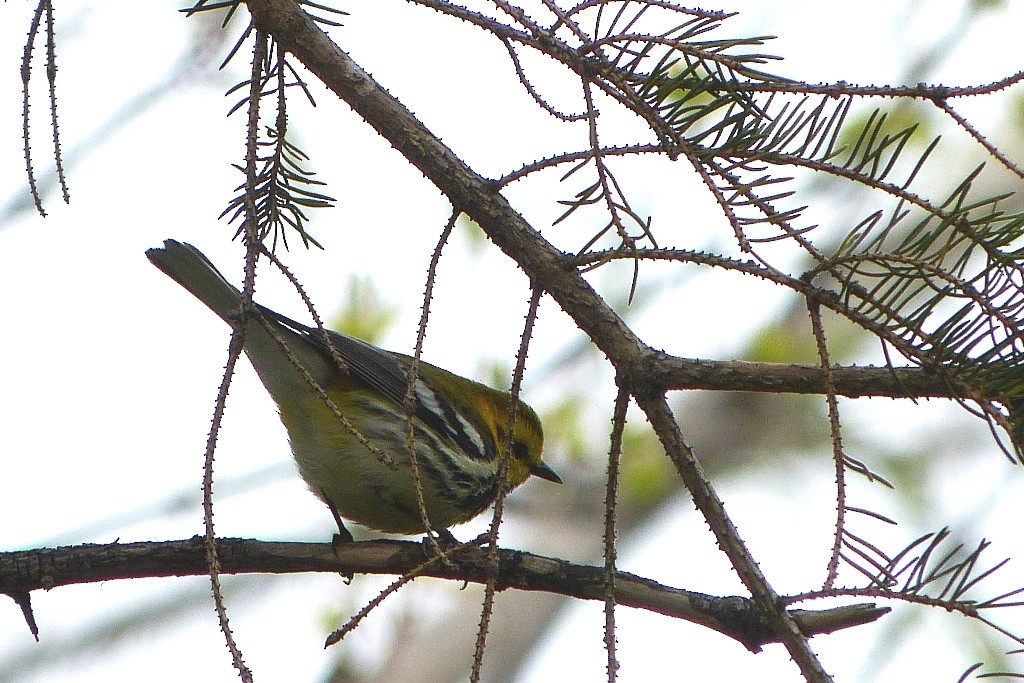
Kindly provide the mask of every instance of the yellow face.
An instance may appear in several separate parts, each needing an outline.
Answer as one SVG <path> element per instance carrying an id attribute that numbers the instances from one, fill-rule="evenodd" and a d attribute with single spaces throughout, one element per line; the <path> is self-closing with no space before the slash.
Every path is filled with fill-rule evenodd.
<path id="1" fill-rule="evenodd" d="M 536 473 L 545 478 L 546 473 L 551 471 L 542 461 L 543 441 L 543 434 L 541 422 L 534 411 L 521 400 L 518 404 L 516 419 L 513 430 L 512 457 L 509 463 L 509 488 L 513 488 L 524 482 L 530 475 Z M 498 443 L 504 443 L 504 438 L 500 438 Z"/>
<path id="2" fill-rule="evenodd" d="M 509 466 L 509 483 L 510 489 L 520 484 L 531 475 L 556 483 L 562 483 L 561 478 L 542 460 L 543 442 L 542 424 L 534 411 L 528 406 L 520 401 L 518 405 L 516 422 L 513 430 L 512 459 Z"/>

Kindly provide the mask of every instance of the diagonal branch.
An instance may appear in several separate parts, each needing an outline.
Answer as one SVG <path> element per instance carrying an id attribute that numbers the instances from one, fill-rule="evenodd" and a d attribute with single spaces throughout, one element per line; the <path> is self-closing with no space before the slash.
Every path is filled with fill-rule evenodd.
<path id="1" fill-rule="evenodd" d="M 772 630 L 786 647 L 807 681 L 832 681 L 813 652 L 797 624 L 784 608 L 782 600 L 767 581 L 725 510 L 724 505 L 709 482 L 691 448 L 685 444 L 677 423 L 663 395 L 635 394 L 636 402 L 647 415 L 654 430 L 693 498 L 694 504 L 707 521 L 721 549 L 727 556 L 742 582 L 751 593 L 753 601 L 761 611 Z"/>
<path id="2" fill-rule="evenodd" d="M 575 269 L 567 266 L 563 253 L 542 237 L 497 191 L 494 183 L 469 168 L 399 101 L 392 96 L 344 52 L 291 0 L 257 0 L 248 4 L 256 26 L 270 31 L 278 41 L 387 140 L 487 233 L 494 243 L 536 279 L 627 377 L 639 369 L 638 364 L 649 348 L 639 339 Z"/>

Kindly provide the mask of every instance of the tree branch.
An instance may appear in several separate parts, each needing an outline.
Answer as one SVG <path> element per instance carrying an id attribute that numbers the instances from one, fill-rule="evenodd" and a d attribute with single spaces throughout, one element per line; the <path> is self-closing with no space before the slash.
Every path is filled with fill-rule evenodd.
<path id="1" fill-rule="evenodd" d="M 418 575 L 478 583 L 488 581 L 488 549 L 466 546 L 450 555 L 450 564 L 436 562 L 423 567 L 430 557 L 419 542 L 383 540 L 334 545 L 325 543 L 269 542 L 247 539 L 217 539 L 221 574 L 264 573 L 278 574 L 316 572 L 351 574 L 403 574 L 416 570 Z M 131 578 L 208 575 L 202 536 L 193 539 L 161 542 L 95 544 L 0 553 L 0 593 L 13 596 L 24 611 L 30 591 L 69 585 Z M 615 604 L 644 609 L 705 626 L 737 640 L 753 652 L 778 639 L 750 598 L 715 596 L 674 588 L 625 572 L 615 572 Z M 498 590 L 511 588 L 552 593 L 599 602 L 606 599 L 607 579 L 604 567 L 586 566 L 524 552 L 503 549 L 499 551 Z M 827 633 L 875 621 L 890 610 L 867 602 L 824 610 L 788 610 L 805 636 Z"/>
<path id="2" fill-rule="evenodd" d="M 645 359 L 647 386 L 668 390 L 704 390 L 810 394 L 826 394 L 825 373 L 820 366 L 731 360 L 725 361 L 676 357 L 662 352 L 654 351 Z M 934 397 L 957 398 L 961 396 L 955 387 L 950 386 L 949 378 L 941 376 L 930 369 L 917 367 L 831 366 L 831 371 L 837 395 L 849 397 L 881 396 L 895 398 L 913 398 Z"/>

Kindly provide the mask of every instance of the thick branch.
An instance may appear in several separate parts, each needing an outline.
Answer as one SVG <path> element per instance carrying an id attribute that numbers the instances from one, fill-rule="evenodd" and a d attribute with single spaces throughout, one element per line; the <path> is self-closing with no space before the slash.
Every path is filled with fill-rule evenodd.
<path id="1" fill-rule="evenodd" d="M 645 358 L 647 389 L 674 390 L 690 389 L 779 393 L 826 394 L 825 374 L 821 367 L 809 365 L 755 362 L 732 360 L 728 361 L 682 358 L 659 352 L 654 352 Z M 924 368 L 910 367 L 835 366 L 831 368 L 837 395 L 849 397 L 882 396 L 896 398 L 948 397 L 955 398 L 962 396 L 950 383 L 948 379 Z"/>
<path id="2" fill-rule="evenodd" d="M 438 561 L 423 567 L 428 558 L 421 543 L 391 540 L 370 541 L 338 545 L 289 542 L 267 542 L 245 539 L 217 539 L 221 574 L 325 572 L 329 573 L 402 574 L 414 571 L 419 575 L 478 583 L 487 581 L 488 550 L 470 546 L 453 553 L 450 566 Z M 127 578 L 179 576 L 204 576 L 208 574 L 202 537 L 179 541 L 100 544 L 0 553 L 0 592 L 23 597 L 33 590 Z M 749 598 L 719 597 L 668 587 L 632 574 L 616 572 L 615 603 L 645 609 L 702 625 L 734 638 L 754 652 L 778 638 Z M 500 550 L 497 587 L 548 592 L 588 600 L 604 601 L 607 582 L 604 569 L 512 550 Z M 805 635 L 826 633 L 874 621 L 890 610 L 865 603 L 818 611 L 789 610 Z"/>

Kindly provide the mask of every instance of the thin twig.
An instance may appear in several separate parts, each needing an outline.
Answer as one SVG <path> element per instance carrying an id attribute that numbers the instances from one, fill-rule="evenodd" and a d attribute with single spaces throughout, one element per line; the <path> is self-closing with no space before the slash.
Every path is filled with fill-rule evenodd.
<path id="1" fill-rule="evenodd" d="M 507 493 L 508 468 L 512 450 L 519 397 L 527 354 L 543 289 L 535 285 L 532 291 L 511 384 L 505 437 L 499 445 L 499 457 L 497 483 L 497 493 L 492 517 L 488 532 L 488 547 L 487 578 L 471 669 L 470 683 L 479 683 L 486 646 L 486 639 L 493 610 L 494 598 L 496 593 L 499 564 L 498 536 L 503 514 L 504 501 Z"/>
<path id="2" fill-rule="evenodd" d="M 827 567 L 823 590 L 833 587 L 837 577 L 846 517 L 846 483 L 845 479 L 846 459 L 842 443 L 837 395 L 830 357 L 819 305 L 814 298 L 808 298 L 807 303 L 813 334 L 815 340 L 820 363 L 824 376 L 825 394 L 828 411 L 835 474 L 836 492 L 836 518 L 833 545 Z"/>
<path id="3" fill-rule="evenodd" d="M 244 662 L 242 654 L 230 628 L 220 582 L 220 568 L 213 517 L 213 471 L 216 443 L 226 404 L 227 394 L 236 364 L 244 348 L 246 326 L 252 311 L 257 259 L 260 249 L 255 201 L 259 124 L 260 83 L 270 38 L 266 31 L 256 30 L 252 57 L 248 117 L 246 131 L 245 237 L 246 249 L 245 269 L 239 316 L 233 323 L 232 335 L 229 344 L 228 360 L 219 390 L 204 460 L 203 499 L 206 555 L 212 592 L 219 625 L 235 667 L 243 683 L 252 683 L 252 674 Z"/>
<path id="4" fill-rule="evenodd" d="M 49 88 L 49 102 L 55 170 L 64 203 L 70 203 L 70 197 L 63 166 L 63 158 L 61 152 L 56 95 L 56 79 L 57 73 L 56 50 L 56 42 L 52 2 L 46 0 L 46 31 L 47 39 L 46 44 L 47 50 L 46 69 Z"/>
<path id="5" fill-rule="evenodd" d="M 22 91 L 22 129 L 24 151 L 23 151 L 30 192 L 37 211 L 42 217 L 46 217 L 37 185 L 32 159 L 32 151 L 30 129 L 30 93 L 29 88 L 31 77 L 32 55 L 35 41 L 38 34 L 43 13 L 50 5 L 49 0 L 39 0 L 32 19 L 23 51 L 21 69 Z"/>
<path id="6" fill-rule="evenodd" d="M 618 496 L 619 470 L 622 451 L 622 443 L 630 397 L 626 390 L 620 386 L 616 399 L 613 412 L 606 483 L 604 545 L 604 563 L 606 585 L 604 606 L 605 626 L 604 640 L 607 657 L 606 669 L 608 683 L 615 683 L 619 666 L 616 653 L 616 636 L 615 605 L 617 561 L 616 532 L 616 512 Z"/>
<path id="7" fill-rule="evenodd" d="M 1009 170 L 1020 178 L 1024 179 L 1024 169 L 1012 161 L 973 126 L 969 121 L 954 110 L 944 98 L 935 98 L 931 100 L 933 104 L 952 118 L 958 124 L 988 152 Z"/>

